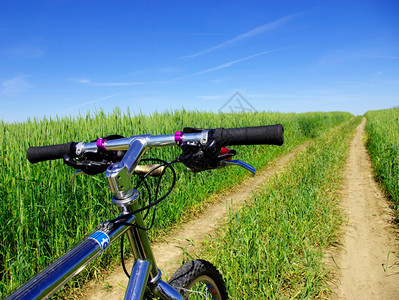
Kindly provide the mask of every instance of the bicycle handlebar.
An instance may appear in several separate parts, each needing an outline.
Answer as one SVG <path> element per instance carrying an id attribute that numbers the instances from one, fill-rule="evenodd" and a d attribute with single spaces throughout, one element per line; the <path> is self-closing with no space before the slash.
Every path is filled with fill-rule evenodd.
<path id="1" fill-rule="evenodd" d="M 36 163 L 48 160 L 62 159 L 66 153 L 72 157 L 77 157 L 86 151 L 128 150 L 131 143 L 137 139 L 145 139 L 147 149 L 158 147 L 177 145 L 186 142 L 199 142 L 205 145 L 210 139 L 214 139 L 217 144 L 222 146 L 235 145 L 259 145 L 263 144 L 278 145 L 282 145 L 284 141 L 283 134 L 283 127 L 280 123 L 275 125 L 224 129 L 225 128 L 221 128 L 205 130 L 195 133 L 184 133 L 179 131 L 172 135 L 146 135 L 132 136 L 129 138 L 125 138 L 109 140 L 100 139 L 96 142 L 84 143 L 69 142 L 64 144 L 35 147 L 28 148 L 27 153 L 27 159 L 32 163 Z M 208 133 L 213 132 L 213 134 Z"/>

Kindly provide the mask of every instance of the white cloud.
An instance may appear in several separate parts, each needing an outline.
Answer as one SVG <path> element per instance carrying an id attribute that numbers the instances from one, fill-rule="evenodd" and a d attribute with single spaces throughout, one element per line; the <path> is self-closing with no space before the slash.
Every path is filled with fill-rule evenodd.
<path id="1" fill-rule="evenodd" d="M 371 48 L 362 48 L 360 49 L 336 49 L 328 53 L 319 59 L 313 67 L 318 67 L 322 66 L 346 63 L 349 61 L 365 59 L 381 59 L 396 60 L 399 58 L 394 55 L 385 55 L 384 50 Z"/>
<path id="2" fill-rule="evenodd" d="M 1 82 L 1 94 L 4 96 L 11 97 L 16 96 L 24 92 L 30 88 L 32 87 L 32 86 L 26 78 L 28 77 L 24 75 L 20 75 L 13 78 Z"/>
<path id="3" fill-rule="evenodd" d="M 150 84 L 165 83 L 162 81 L 145 81 L 141 82 L 137 81 L 133 81 L 129 82 L 88 82 L 94 86 L 107 86 L 111 87 L 120 86 L 133 86 Z"/>
<path id="4" fill-rule="evenodd" d="M 238 63 L 251 59 L 256 57 L 274 52 L 275 52 L 288 48 L 281 48 L 279 49 L 269 50 L 258 53 L 248 56 L 238 59 L 222 64 L 218 66 L 201 71 L 185 76 L 184 78 L 200 75 L 207 73 L 230 67 Z"/>
<path id="5" fill-rule="evenodd" d="M 158 71 L 162 73 L 175 73 L 182 72 L 186 69 L 182 68 L 176 67 L 166 67 L 164 68 L 160 68 Z"/>
<path id="6" fill-rule="evenodd" d="M 90 79 L 86 78 L 74 78 L 71 80 L 78 83 L 82 83 L 86 84 L 90 83 Z"/>
<path id="7" fill-rule="evenodd" d="M 95 86 L 107 86 L 111 87 L 120 86 L 132 86 L 154 84 L 165 84 L 177 81 L 204 74 L 231 67 L 231 66 L 256 57 L 287 49 L 293 47 L 283 47 L 285 48 L 280 48 L 261 52 L 248 56 L 231 61 L 225 63 L 217 66 L 200 71 L 186 75 L 170 79 L 165 80 L 153 81 L 145 81 L 139 82 L 141 81 L 111 82 L 93 82 L 88 79 L 83 79 L 73 80 L 76 82 L 84 84 L 89 84 Z"/>
<path id="8" fill-rule="evenodd" d="M 18 46 L 10 48 L 3 52 L 4 53 L 10 57 L 14 58 L 25 59 L 35 59 L 40 58 L 44 56 L 46 51 L 44 48 L 36 46 L 26 45 L 21 45 L 23 46 Z"/>
<path id="9" fill-rule="evenodd" d="M 387 59 L 396 60 L 399 58 L 396 56 L 387 56 L 376 54 L 373 56 L 369 56 L 371 57 L 376 58 Z"/>
<path id="10" fill-rule="evenodd" d="M 64 112 L 66 111 L 70 111 L 78 108 L 92 104 L 102 101 L 110 99 L 116 97 L 117 97 L 121 94 L 114 94 L 110 95 L 98 98 L 82 103 L 79 104 L 75 106 L 70 107 L 65 109 Z"/>
<path id="11" fill-rule="evenodd" d="M 276 30 L 299 14 L 292 14 L 294 15 L 289 15 L 281 18 L 275 21 L 262 25 L 244 33 L 237 36 L 229 40 L 204 50 L 185 57 L 183 58 L 193 58 L 216 50 L 233 44 L 238 42 L 252 37 L 263 33 L 269 31 Z"/>
<path id="12" fill-rule="evenodd" d="M 210 101 L 223 99 L 227 99 L 232 96 L 230 95 L 224 94 L 226 95 L 208 95 L 198 96 L 196 97 L 202 100 L 210 100 Z"/>

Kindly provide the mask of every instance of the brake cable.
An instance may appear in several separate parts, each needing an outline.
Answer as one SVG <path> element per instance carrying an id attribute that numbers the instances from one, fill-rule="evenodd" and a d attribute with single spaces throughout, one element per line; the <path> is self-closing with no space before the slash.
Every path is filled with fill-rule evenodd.
<path id="1" fill-rule="evenodd" d="M 174 187 L 176 182 L 176 173 L 172 165 L 174 163 L 179 162 L 176 160 L 168 162 L 160 159 L 143 159 L 140 161 L 154 161 L 159 162 L 162 164 L 153 168 L 141 177 L 137 184 L 136 183 L 135 189 L 138 189 L 143 182 L 146 188 L 149 198 L 149 204 L 139 209 L 124 215 L 119 216 L 107 222 L 116 225 L 126 225 L 131 227 L 135 227 L 142 230 L 149 230 L 153 227 L 155 219 L 156 211 L 156 205 L 166 198 L 170 194 Z M 143 219 L 144 219 L 148 216 L 151 206 L 154 209 L 151 222 L 149 227 L 145 228 L 137 225 L 138 224 L 132 224 L 125 222 L 126 219 L 135 214 L 143 211 L 147 209 L 147 211 Z M 158 180 L 155 191 L 155 201 L 151 202 L 151 192 L 146 180 L 151 173 L 157 169 L 165 166 Z M 171 184 L 169 188 L 163 196 L 157 199 L 161 182 L 163 177 L 165 173 L 168 168 L 172 171 L 173 179 Z M 121 262 L 124 272 L 129 279 L 130 275 L 126 268 L 124 257 L 124 233 L 121 238 L 120 247 Z"/>

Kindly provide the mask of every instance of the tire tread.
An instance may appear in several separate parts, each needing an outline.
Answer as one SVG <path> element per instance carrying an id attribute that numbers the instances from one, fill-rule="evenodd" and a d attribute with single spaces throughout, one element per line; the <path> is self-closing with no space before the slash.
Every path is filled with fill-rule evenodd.
<path id="1" fill-rule="evenodd" d="M 198 259 L 187 262 L 178 269 L 169 280 L 169 284 L 175 288 L 185 288 L 191 284 L 197 277 L 201 276 L 206 275 L 212 279 L 216 284 L 223 299 L 228 299 L 228 297 L 224 281 L 222 276 L 218 270 L 210 262 L 201 259 Z"/>

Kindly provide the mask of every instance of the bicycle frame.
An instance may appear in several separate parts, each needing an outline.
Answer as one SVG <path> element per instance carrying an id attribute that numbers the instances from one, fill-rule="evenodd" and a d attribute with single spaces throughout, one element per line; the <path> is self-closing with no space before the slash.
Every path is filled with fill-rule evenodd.
<path id="1" fill-rule="evenodd" d="M 161 273 L 156 267 L 149 241 L 146 232 L 135 227 L 131 227 L 127 225 L 110 226 L 106 223 L 102 223 L 97 230 L 79 243 L 67 253 L 29 281 L 7 299 L 39 299 L 48 298 L 101 254 L 113 243 L 125 233 L 127 233 L 136 260 L 133 267 L 128 287 L 126 293 L 125 299 L 142 299 L 147 287 L 153 295 L 164 299 L 182 299 L 179 293 L 166 283 L 161 280 Z M 127 219 L 126 223 L 133 224 L 135 223 L 140 226 L 144 226 L 141 216 L 141 212 Z M 123 201 L 124 203 L 115 203 L 115 199 L 112 201 L 117 205 L 137 205 L 138 195 L 136 189 L 134 194 L 129 201 Z M 156 273 L 152 273 L 155 267 Z"/>
<path id="2" fill-rule="evenodd" d="M 135 260 L 126 293 L 124 299 L 141 299 L 145 296 L 156 297 L 163 299 L 182 299 L 181 295 L 170 285 L 161 280 L 161 272 L 157 267 L 144 224 L 141 212 L 150 208 L 166 198 L 172 190 L 176 181 L 176 175 L 171 163 L 181 162 L 190 170 L 195 172 L 233 165 L 239 165 L 255 174 L 255 168 L 241 161 L 230 159 L 236 152 L 222 147 L 224 145 L 247 145 L 258 144 L 283 145 L 283 128 L 281 124 L 272 125 L 226 129 L 222 128 L 207 130 L 188 128 L 184 132 L 178 131 L 173 135 L 142 135 L 112 139 L 116 136 L 109 136 L 110 141 L 103 137 L 92 143 L 74 142 L 48 146 L 30 147 L 27 152 L 27 158 L 32 163 L 63 158 L 67 165 L 93 175 L 104 171 L 106 166 L 105 176 L 114 195 L 112 201 L 120 211 L 119 216 L 111 221 L 101 223 L 98 229 L 50 266 L 37 275 L 7 299 L 37 299 L 48 298 L 69 280 L 77 274 L 117 239 L 126 232 Z M 187 297 L 187 293 L 202 293 L 202 288 L 206 286 L 210 294 L 221 299 L 227 299 L 227 292 L 221 273 L 209 262 L 198 259 L 186 263 L 177 270 L 169 282 Z M 161 167 L 171 168 L 173 175 L 173 182 L 166 193 L 148 205 L 140 208 L 138 203 L 139 193 L 132 185 L 131 177 L 136 170 L 137 174 L 145 174 L 138 185 L 149 175 L 159 176 L 152 172 Z M 157 147 L 175 146 L 176 144 L 182 147 L 183 153 L 178 158 L 170 163 L 160 160 L 164 164 L 153 167 L 147 166 L 136 169 L 142 157 L 149 149 Z M 126 151 L 121 161 L 116 163 L 124 152 L 113 153 L 112 151 Z M 156 173 L 163 175 L 160 168 Z M 199 282 L 198 291 L 194 291 Z M 156 195 L 160 182 L 159 181 L 156 190 Z M 184 153 L 194 150 L 194 153 Z"/>
<path id="3" fill-rule="evenodd" d="M 88 236 L 67 253 L 29 281 L 6 299 L 39 299 L 48 298 L 73 277 L 81 271 L 113 243 L 125 233 L 127 233 L 129 242 L 136 260 L 134 264 L 126 293 L 125 299 L 142 299 L 146 290 L 156 297 L 163 299 L 184 299 L 173 287 L 161 280 L 161 272 L 157 267 L 146 231 L 139 228 L 121 224 L 113 225 L 106 222 L 100 224 L 98 230 Z M 182 134 L 178 131 L 175 135 L 157 136 L 144 135 L 121 139 L 107 141 L 100 139 L 93 143 L 81 143 L 77 145 L 78 152 L 105 150 L 128 150 L 121 161 L 110 166 L 105 173 L 106 178 L 114 195 L 111 201 L 120 209 L 120 215 L 125 215 L 138 209 L 138 202 L 139 194 L 137 190 L 133 189 L 130 178 L 135 168 L 146 151 L 155 147 L 171 146 L 182 141 L 195 141 L 206 142 L 207 133 Z M 134 224 L 144 228 L 142 216 L 140 212 L 129 218 L 125 223 Z"/>

